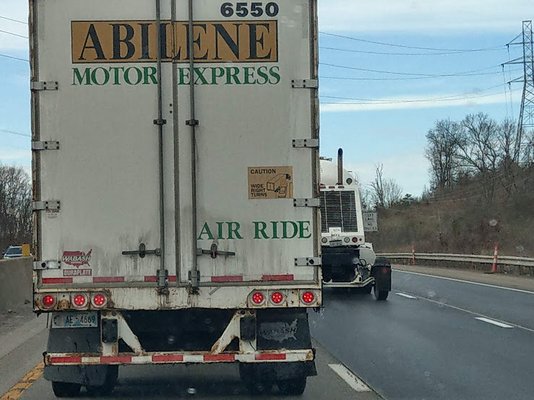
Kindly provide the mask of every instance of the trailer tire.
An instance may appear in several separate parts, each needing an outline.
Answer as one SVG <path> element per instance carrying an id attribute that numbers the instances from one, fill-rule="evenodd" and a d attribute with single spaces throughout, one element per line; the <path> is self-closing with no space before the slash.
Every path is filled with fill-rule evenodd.
<path id="1" fill-rule="evenodd" d="M 86 388 L 89 395 L 94 396 L 99 396 L 108 395 L 112 393 L 117 382 L 118 378 L 118 365 L 107 366 L 106 376 L 104 384 L 97 386 L 87 386 Z"/>
<path id="2" fill-rule="evenodd" d="M 272 382 L 257 379 L 256 369 L 254 365 L 240 364 L 239 369 L 240 378 L 244 384 L 248 392 L 253 396 L 261 395 L 270 392 L 272 387 Z"/>
<path id="3" fill-rule="evenodd" d="M 387 299 L 389 292 L 390 291 L 384 290 L 379 290 L 375 285 L 373 289 L 375 299 L 378 301 L 384 301 Z"/>
<path id="4" fill-rule="evenodd" d="M 55 396 L 60 398 L 67 397 L 75 397 L 79 395 L 81 388 L 81 384 L 76 383 L 62 382 L 52 381 L 52 388 Z"/>
<path id="5" fill-rule="evenodd" d="M 307 377 L 302 377 L 289 380 L 282 380 L 277 382 L 277 385 L 281 394 L 289 396 L 299 396 L 303 394 L 305 390 L 307 382 Z"/>

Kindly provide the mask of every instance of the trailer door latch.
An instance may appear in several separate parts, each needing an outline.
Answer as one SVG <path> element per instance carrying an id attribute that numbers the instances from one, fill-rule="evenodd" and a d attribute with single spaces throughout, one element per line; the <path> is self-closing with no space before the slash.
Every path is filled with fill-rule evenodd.
<path id="1" fill-rule="evenodd" d="M 139 246 L 138 250 L 130 250 L 122 251 L 122 255 L 137 255 L 141 258 L 143 258 L 147 255 L 152 255 L 161 256 L 161 249 L 157 248 L 152 250 L 148 250 L 146 249 L 146 245 L 144 243 L 140 243 Z"/>
<path id="2" fill-rule="evenodd" d="M 201 249 L 197 249 L 197 254 L 198 256 L 205 255 L 210 255 L 211 259 L 216 259 L 218 255 L 219 256 L 235 256 L 236 254 L 235 252 L 227 251 L 219 251 L 216 243 L 213 243 L 210 248 L 209 250 Z"/>

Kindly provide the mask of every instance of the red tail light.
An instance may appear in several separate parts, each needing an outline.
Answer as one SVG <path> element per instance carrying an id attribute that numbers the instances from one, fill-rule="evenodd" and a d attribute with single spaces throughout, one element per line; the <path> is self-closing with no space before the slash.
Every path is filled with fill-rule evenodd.
<path id="1" fill-rule="evenodd" d="M 254 292 L 251 298 L 253 303 L 257 305 L 259 305 L 263 303 L 265 301 L 265 297 L 263 293 L 258 291 L 256 292 Z"/>
<path id="2" fill-rule="evenodd" d="M 93 295 L 92 300 L 92 305 L 98 308 L 104 307 L 107 303 L 107 297 L 102 293 L 97 293 Z"/>
<path id="3" fill-rule="evenodd" d="M 53 307 L 55 305 L 56 301 L 56 300 L 55 296 L 49 295 L 44 295 L 42 298 L 42 303 L 43 307 L 48 309 Z"/>
<path id="4" fill-rule="evenodd" d="M 75 294 L 72 298 L 72 303 L 75 307 L 80 308 L 81 308 L 86 306 L 88 302 L 87 296 L 83 294 Z"/>
<path id="5" fill-rule="evenodd" d="M 276 292 L 271 293 L 271 299 L 272 303 L 276 304 L 280 304 L 283 302 L 284 298 L 284 294 L 278 291 Z"/>
<path id="6" fill-rule="evenodd" d="M 302 294 L 302 301 L 306 304 L 312 304 L 315 300 L 315 295 L 314 293 L 310 291 L 307 291 Z"/>
<path id="7" fill-rule="evenodd" d="M 358 238 L 357 237 L 353 237 L 352 240 L 352 242 L 356 243 L 358 240 Z"/>

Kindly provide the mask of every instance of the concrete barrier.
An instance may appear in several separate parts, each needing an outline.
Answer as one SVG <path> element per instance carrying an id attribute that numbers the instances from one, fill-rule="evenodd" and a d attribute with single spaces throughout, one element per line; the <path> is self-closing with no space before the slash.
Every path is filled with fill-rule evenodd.
<path id="1" fill-rule="evenodd" d="M 26 303 L 32 301 L 32 279 L 33 271 L 31 257 L 20 258 L 7 260 L 0 260 L 0 313 L 10 309 L 14 309 L 22 306 Z"/>

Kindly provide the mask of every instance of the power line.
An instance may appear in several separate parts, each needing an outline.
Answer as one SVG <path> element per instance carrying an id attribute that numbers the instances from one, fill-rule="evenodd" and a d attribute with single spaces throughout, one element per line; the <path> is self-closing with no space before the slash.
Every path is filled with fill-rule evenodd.
<path id="1" fill-rule="evenodd" d="M 413 103 L 436 102 L 455 101 L 468 100 L 498 95 L 501 93 L 487 93 L 489 94 L 477 95 L 468 95 L 453 97 L 432 98 L 420 99 L 393 99 L 389 100 L 385 99 L 382 100 L 378 99 L 362 99 L 359 101 L 331 102 L 322 102 L 321 105 L 379 105 L 398 104 Z M 321 96 L 324 98 L 331 98 L 335 99 L 337 97 L 329 96 Z M 343 99 L 342 97 L 337 99 Z"/>
<path id="2" fill-rule="evenodd" d="M 28 23 L 24 21 L 0 15 L 0 19 L 2 19 L 18 23 L 22 24 L 27 25 Z"/>
<path id="3" fill-rule="evenodd" d="M 394 56 L 433 56 L 456 55 L 462 55 L 465 53 L 456 51 L 452 52 L 447 52 L 425 53 L 412 53 L 394 52 L 390 52 L 370 51 L 364 50 L 346 49 L 333 47 L 321 46 L 318 48 L 321 50 L 328 50 L 332 51 L 352 53 L 365 54 L 383 55 Z"/>
<path id="4" fill-rule="evenodd" d="M 492 93 L 488 94 L 462 94 L 428 98 L 418 99 L 379 99 L 359 98 L 349 97 L 327 96 L 320 96 L 321 98 L 325 98 L 343 100 L 351 100 L 369 102 L 373 102 L 367 104 L 386 104 L 403 103 L 418 102 L 437 101 L 458 100 L 482 97 L 492 96 L 500 93 Z M 478 93 L 483 92 L 503 86 L 500 84 L 496 85 L 482 89 Z M 336 104 L 363 104 L 361 103 L 333 103 Z M 325 104 L 333 104 L 331 103 L 322 103 Z"/>
<path id="5" fill-rule="evenodd" d="M 0 28 L 0 32 L 6 34 L 22 38 L 27 39 L 28 39 L 28 36 L 23 35 L 15 33 L 9 31 L 1 30 Z"/>
<path id="6" fill-rule="evenodd" d="M 30 60 L 17 57 L 4 54 L 0 53 L 0 57 L 2 57 L 19 61 L 28 62 Z"/>
<path id="7" fill-rule="evenodd" d="M 420 80 L 429 79 L 444 78 L 439 76 L 421 77 L 414 77 L 392 78 L 380 78 L 354 77 L 332 76 L 321 75 L 319 78 L 325 80 L 331 80 L 354 81 L 401 81 Z M 477 75 L 469 75 L 465 76 L 461 75 L 453 75 L 446 78 L 459 78 L 473 76 Z M 494 73 L 489 74 L 482 74 L 485 75 L 493 75 Z"/>
<path id="8" fill-rule="evenodd" d="M 501 65 L 483 68 L 483 69 L 467 71 L 458 72 L 445 74 L 433 74 L 417 73 L 413 73 L 394 71 L 380 70 L 364 68 L 355 67 L 351 66 L 334 64 L 326 63 L 318 63 L 321 65 L 336 68 L 353 70 L 386 74 L 407 76 L 418 77 L 431 78 L 440 77 L 463 76 L 470 76 L 489 75 L 500 74 L 500 71 L 496 72 L 480 73 L 482 71 L 486 71 L 493 68 L 501 67 Z"/>
<path id="9" fill-rule="evenodd" d="M 350 36 L 336 34 L 320 31 L 319 33 L 323 35 L 346 39 L 360 42 L 380 45 L 385 46 L 404 48 L 421 50 L 449 52 L 463 53 L 468 52 L 478 52 L 489 51 L 504 50 L 506 46 L 502 45 L 487 48 L 469 49 L 461 49 L 439 48 L 413 46 L 384 42 L 368 40 Z"/>
<path id="10" fill-rule="evenodd" d="M 0 131 L 6 133 L 19 136 L 31 138 L 31 135 L 6 129 L 0 128 Z"/>

